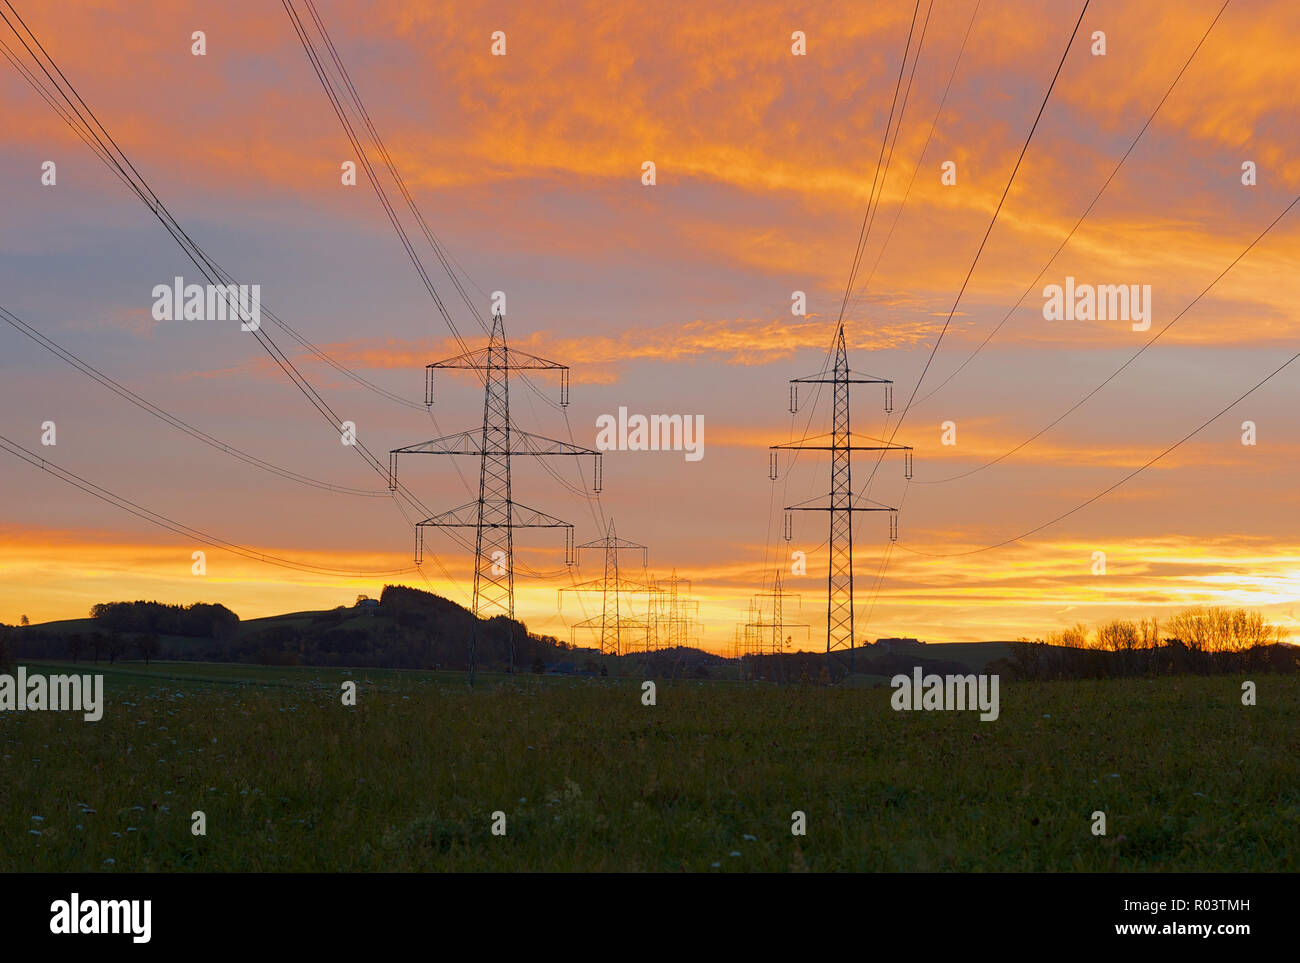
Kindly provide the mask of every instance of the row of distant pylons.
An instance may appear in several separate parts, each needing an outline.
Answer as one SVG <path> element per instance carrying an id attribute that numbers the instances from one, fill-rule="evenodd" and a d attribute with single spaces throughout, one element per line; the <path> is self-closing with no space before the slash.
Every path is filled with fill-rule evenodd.
<path id="1" fill-rule="evenodd" d="M 441 368 L 479 371 L 484 382 L 484 412 L 481 426 L 390 451 L 389 488 L 396 490 L 399 454 L 471 455 L 479 458 L 479 491 L 476 500 L 417 522 L 415 562 L 422 563 L 424 528 L 472 528 L 475 532 L 475 569 L 472 610 L 480 620 L 502 615 L 514 620 L 514 528 L 564 528 L 566 565 L 575 565 L 580 550 L 602 550 L 605 565 L 601 576 L 560 589 L 591 598 L 599 595 L 601 612 L 570 627 L 574 645 L 580 634 L 593 633 L 602 654 L 619 655 L 699 644 L 698 602 L 687 597 L 691 583 L 675 574 L 666 579 L 653 579 L 647 571 L 648 547 L 618 538 L 611 519 L 603 538 L 575 546 L 573 524 L 514 501 L 510 461 L 515 455 L 593 457 L 593 495 L 601 492 L 603 469 L 601 452 L 517 429 L 511 422 L 509 398 L 510 372 L 552 370 L 560 373 L 560 406 L 569 405 L 568 366 L 507 347 L 502 313 L 494 314 L 488 346 L 426 365 L 425 406 L 434 404 L 433 372 Z M 620 564 L 620 551 L 640 551 L 641 564 L 630 571 Z"/>

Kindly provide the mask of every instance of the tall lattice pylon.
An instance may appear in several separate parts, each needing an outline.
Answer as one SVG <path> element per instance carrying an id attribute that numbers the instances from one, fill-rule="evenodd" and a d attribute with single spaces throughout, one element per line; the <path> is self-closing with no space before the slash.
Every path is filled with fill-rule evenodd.
<path id="1" fill-rule="evenodd" d="M 625 650 L 622 639 L 630 632 L 644 640 L 649 629 L 649 620 L 637 619 L 623 613 L 630 608 L 631 597 L 642 594 L 652 594 L 653 588 L 647 580 L 624 578 L 620 572 L 619 551 L 633 550 L 642 552 L 641 570 L 644 574 L 648 560 L 648 546 L 618 538 L 612 518 L 605 537 L 578 545 L 577 550 L 604 550 L 604 570 L 601 578 L 584 581 L 560 589 L 561 605 L 564 591 L 601 594 L 601 614 L 576 623 L 571 628 L 571 640 L 575 645 L 578 630 L 592 630 L 598 635 L 602 657 L 607 654 L 622 655 Z"/>
<path id="2" fill-rule="evenodd" d="M 827 618 L 827 670 L 831 672 L 833 656 L 842 650 L 848 650 L 848 671 L 853 672 L 854 630 L 854 588 L 852 516 L 856 511 L 886 511 L 890 513 L 890 539 L 897 539 L 897 509 L 873 501 L 869 506 L 855 506 L 852 485 L 852 451 L 904 451 L 906 477 L 910 479 L 912 471 L 911 447 L 872 438 L 877 444 L 856 445 L 850 425 L 849 385 L 857 383 L 882 384 L 885 389 L 885 412 L 892 412 L 892 381 L 856 374 L 848 366 L 843 322 L 839 322 L 835 339 L 833 376 L 825 373 L 791 380 L 791 412 L 798 411 L 798 384 L 829 384 L 833 386 L 833 413 L 829 444 L 811 443 L 828 440 L 825 434 L 782 445 L 771 446 L 769 474 L 774 480 L 777 476 L 777 451 L 782 450 L 818 450 L 831 452 L 831 470 L 829 498 L 827 505 L 798 504 L 786 507 L 786 511 L 826 511 L 830 515 Z"/>
<path id="3" fill-rule="evenodd" d="M 525 370 L 558 370 L 560 374 L 560 404 L 568 405 L 568 366 L 507 348 L 503 317 L 496 312 L 488 346 L 426 365 L 426 405 L 433 405 L 433 371 L 440 368 L 484 371 L 484 401 L 482 426 L 390 451 L 389 487 L 396 489 L 399 454 L 477 455 L 480 467 L 478 499 L 416 523 L 416 563 L 422 562 L 424 528 L 475 528 L 475 564 L 473 611 L 477 618 L 514 617 L 513 529 L 518 528 L 565 528 L 566 565 L 574 562 L 573 525 L 514 501 L 511 479 L 511 459 L 515 456 L 592 456 L 594 460 L 593 491 L 601 491 L 601 453 L 520 430 L 512 426 L 509 401 L 509 372 Z"/>

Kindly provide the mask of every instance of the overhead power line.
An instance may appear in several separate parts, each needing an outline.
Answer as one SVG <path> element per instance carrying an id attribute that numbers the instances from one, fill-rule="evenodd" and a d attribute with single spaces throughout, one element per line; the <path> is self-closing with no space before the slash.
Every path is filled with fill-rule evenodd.
<path id="1" fill-rule="evenodd" d="M 936 129 L 938 119 L 944 108 L 955 76 L 962 59 L 980 7 L 980 0 L 977 0 L 934 115 L 931 120 L 926 140 L 919 154 L 907 187 L 892 220 L 888 231 L 869 273 L 851 307 L 856 307 L 861 301 L 889 244 L 912 189 Z"/>
<path id="2" fill-rule="evenodd" d="M 189 236 L 127 156 L 8 0 L 3 0 L 13 19 L 0 10 L 0 18 L 19 41 L 84 131 L 98 147 L 97 153 L 110 164 L 177 242 L 187 257 L 210 283 L 223 285 L 234 284 L 233 277 L 220 268 Z M 339 429 L 342 422 L 293 362 L 279 347 L 264 328 L 252 327 L 251 333 L 304 396 L 330 424 L 333 430 Z M 350 447 L 363 457 L 376 473 L 387 479 L 387 465 L 371 453 L 360 438 Z M 394 498 L 404 498 L 423 512 L 429 511 L 417 498 L 400 486 Z M 436 556 L 431 556 L 449 581 L 455 583 L 446 568 Z M 263 315 L 274 317 L 264 310 Z"/>
<path id="3" fill-rule="evenodd" d="M 428 271 L 416 251 L 366 151 L 362 136 L 350 121 L 346 101 L 369 134 L 372 143 L 429 245 L 473 318 L 486 333 L 490 333 L 488 325 L 461 282 L 460 274 L 482 293 L 482 289 L 470 278 L 430 227 L 387 147 L 345 65 L 313 0 L 305 0 L 306 8 L 328 54 L 329 62 L 317 48 L 310 31 L 291 0 L 282 0 L 282 4 L 345 133 L 360 161 L 403 247 L 453 336 L 462 347 L 462 353 L 468 352 L 448 308 L 434 287 Z M 584 498 L 595 524 L 603 530 L 607 525 L 600 501 L 579 474 L 581 491 L 562 478 L 556 469 L 542 460 L 543 469 L 564 487 Z M 577 445 L 566 406 L 556 403 L 540 390 L 526 372 L 519 372 L 519 378 L 532 395 L 562 413 L 570 444 Z M 464 487 L 472 496 L 473 490 L 457 464 L 455 470 Z M 521 563 L 520 571 L 543 577 L 556 576 L 534 572 Z M 329 67 L 330 62 L 342 85 L 337 85 Z M 487 376 L 482 372 L 476 372 L 487 388 Z M 429 415 L 436 428 L 437 422 L 430 408 Z M 570 567 L 568 574 L 572 580 L 577 576 Z"/>
<path id="4" fill-rule="evenodd" d="M 1300 201 L 1300 195 L 1297 195 L 1241 252 L 1178 313 L 1119 367 L 1048 424 L 1020 443 L 992 460 L 970 469 L 945 478 L 930 480 L 916 479 L 919 484 L 943 484 L 970 476 L 999 463 L 1027 446 L 1054 427 L 1083 405 L 1130 366 L 1222 280 Z"/>
<path id="5" fill-rule="evenodd" d="M 95 368 L 38 331 L 11 312 L 0 305 L 0 318 L 16 330 L 134 405 L 201 442 L 253 466 L 298 483 L 324 490 L 345 494 L 374 497 L 392 497 L 388 490 L 367 490 L 332 484 L 273 464 L 217 439 L 140 396 Z"/>
<path id="6" fill-rule="evenodd" d="M 926 31 L 924 26 L 913 57 L 913 68 L 905 91 L 901 85 L 908 61 L 920 0 L 916 0 L 886 124 L 869 195 L 837 321 L 819 373 L 824 376 L 833 366 L 847 302 L 855 286 L 857 272 L 874 223 L 874 212 L 883 191 L 893 153 L 891 146 L 886 158 L 886 147 L 890 142 L 890 134 L 893 127 L 895 143 L 911 89 L 916 63 L 919 58 Z M 768 525 L 762 569 L 764 579 L 769 569 L 772 540 L 772 521 L 775 504 L 775 489 L 774 485 L 769 504 Z M 800 449 L 793 448 L 793 456 L 782 472 L 782 503 L 788 501 L 789 480 L 800 455 Z M 807 439 L 821 394 L 822 384 L 816 383 L 802 437 Z M 794 445 L 797 414 L 792 404 L 789 444 Z M 898 126 L 893 123 L 896 110 L 899 118 Z M 930 11 L 928 7 L 925 22 L 928 26 Z M 898 110 L 900 92 L 902 96 L 902 108 Z"/>
<path id="7" fill-rule="evenodd" d="M 415 571 L 414 567 L 377 571 L 345 570 L 306 563 L 259 551 L 222 539 L 176 521 L 102 487 L 83 477 L 53 463 L 4 436 L 0 436 L 0 446 L 9 453 L 64 482 L 152 524 L 207 545 L 224 550 L 248 559 L 315 574 L 344 577 L 387 577 L 400 575 Z"/>
<path id="8" fill-rule="evenodd" d="M 998 218 L 1045 110 L 1089 6 L 1090 0 L 1084 0 L 1081 10 L 1030 128 L 1005 186 L 943 326 L 931 349 L 921 373 L 889 436 L 891 446 L 909 410 L 949 327 Z M 873 583 L 868 612 L 874 611 L 877 596 L 882 587 L 892 550 L 887 548 Z M 869 496 L 871 486 L 887 452 L 882 451 L 854 504 Z M 907 472 L 909 477 L 900 500 L 900 509 L 910 487 L 911 472 Z"/>
<path id="9" fill-rule="evenodd" d="M 1011 538 L 981 548 L 951 553 L 931 553 L 909 548 L 900 542 L 898 546 L 913 554 L 934 558 L 946 558 L 972 555 L 1006 546 L 1035 534 L 1074 514 L 1120 487 L 1136 476 L 1162 459 L 1217 420 L 1300 358 L 1300 352 L 1297 352 L 1250 388 L 1191 431 L 1140 466 L 1134 469 L 1110 486 L 1070 509 L 1039 525 Z"/>
<path id="10" fill-rule="evenodd" d="M 1029 294 L 1036 290 L 1039 281 L 1072 238 L 1125 163 L 1179 82 L 1222 15 L 1230 0 L 1225 1 L 1167 89 L 1095 195 L 1030 284 L 1001 320 L 976 348 L 939 384 L 916 403 L 921 404 L 931 398 L 962 371 L 998 333 Z"/>
<path id="11" fill-rule="evenodd" d="M 997 220 L 1042 117 L 1091 0 L 1085 0 L 1075 25 L 1027 135 L 1005 186 L 959 290 L 953 305 L 935 342 L 915 386 L 896 423 L 890 437 L 892 441 L 908 412 L 950 325 Z"/>

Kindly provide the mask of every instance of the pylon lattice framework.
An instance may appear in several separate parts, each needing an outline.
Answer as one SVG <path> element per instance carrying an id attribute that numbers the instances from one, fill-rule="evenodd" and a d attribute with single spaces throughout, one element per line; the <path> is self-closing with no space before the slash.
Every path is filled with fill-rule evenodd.
<path id="1" fill-rule="evenodd" d="M 416 523 L 416 564 L 422 561 L 424 528 L 475 528 L 476 535 L 473 613 L 481 619 L 501 615 L 514 618 L 513 529 L 518 528 L 565 528 L 566 565 L 574 562 L 573 525 L 514 501 L 511 480 L 511 456 L 592 456 L 594 460 L 593 490 L 599 494 L 601 486 L 601 453 L 518 429 L 511 424 L 509 401 L 509 373 L 521 370 L 559 370 L 561 378 L 561 406 L 568 405 L 568 366 L 507 347 L 502 314 L 495 313 L 488 346 L 426 365 L 426 405 L 433 405 L 433 373 L 435 369 L 473 370 L 486 372 L 482 426 L 391 451 L 389 465 L 389 490 L 396 490 L 399 454 L 478 455 L 480 466 L 478 499 Z"/>
<path id="2" fill-rule="evenodd" d="M 674 568 L 669 578 L 656 580 L 652 583 L 649 610 L 649 628 L 647 634 L 647 650 L 681 647 L 699 643 L 699 636 L 692 633 L 692 629 L 698 625 L 698 600 L 683 597 L 681 589 L 684 585 L 688 592 L 691 584 L 689 579 L 678 577 Z"/>
<path id="3" fill-rule="evenodd" d="M 784 601 L 788 599 L 800 600 L 802 596 L 783 591 L 783 571 L 779 568 L 775 571 L 773 591 L 757 593 L 751 598 L 749 620 L 743 626 L 743 640 L 746 654 L 777 654 L 788 648 L 790 637 L 785 634 L 788 628 L 811 630 L 808 623 L 786 621 Z M 770 599 L 772 615 L 770 620 L 764 620 L 762 599 Z"/>
<path id="4" fill-rule="evenodd" d="M 885 388 L 885 412 L 892 412 L 892 381 L 857 374 L 848 367 L 843 321 L 836 331 L 834 372 L 830 378 L 821 374 L 791 380 L 791 411 L 796 413 L 798 406 L 797 393 L 799 384 L 831 384 L 833 388 L 832 430 L 829 444 L 808 444 L 810 440 L 825 439 L 825 434 L 793 443 L 770 446 L 769 475 L 774 481 L 777 476 L 777 452 L 781 450 L 817 450 L 831 452 L 831 481 L 828 505 L 786 505 L 785 511 L 826 511 L 830 517 L 827 611 L 827 667 L 829 671 L 834 653 L 847 648 L 849 672 L 853 671 L 854 629 L 854 598 L 852 516 L 856 511 L 885 511 L 890 513 L 890 539 L 897 540 L 897 509 L 874 501 L 870 506 L 854 506 L 850 455 L 856 451 L 905 452 L 905 478 L 912 478 L 912 447 L 883 441 L 875 445 L 855 445 L 850 425 L 849 388 L 851 384 L 882 384 Z"/>
<path id="5" fill-rule="evenodd" d="M 605 537 L 576 546 L 576 550 L 604 549 L 604 569 L 602 577 L 559 589 L 561 603 L 564 591 L 601 593 L 601 614 L 576 623 L 571 628 L 571 641 L 575 644 L 578 630 L 595 630 L 599 638 L 601 654 L 623 655 L 622 637 L 631 630 L 644 640 L 648 638 L 650 621 L 623 615 L 623 599 L 630 595 L 653 594 L 653 586 L 647 582 L 623 578 L 620 573 L 618 553 L 626 550 L 641 551 L 643 572 L 648 562 L 648 546 L 621 539 L 616 534 L 614 523 L 611 518 Z"/>

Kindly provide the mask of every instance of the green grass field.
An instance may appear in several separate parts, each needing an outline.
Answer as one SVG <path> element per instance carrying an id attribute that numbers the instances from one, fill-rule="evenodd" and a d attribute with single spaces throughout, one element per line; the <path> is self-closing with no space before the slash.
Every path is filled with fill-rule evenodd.
<path id="1" fill-rule="evenodd" d="M 1300 866 L 1300 677 L 1259 676 L 1258 706 L 1241 706 L 1239 677 L 1002 684 L 1000 719 L 981 723 L 976 712 L 893 712 L 887 688 L 826 688 L 716 682 L 660 682 L 655 707 L 642 706 L 640 683 L 611 679 L 489 676 L 472 691 L 458 674 L 358 669 L 359 706 L 341 706 L 339 686 L 347 670 L 177 663 L 103 666 L 108 704 L 101 722 L 85 723 L 79 713 L 0 712 L 0 871 L 817 870 L 1287 871 Z M 806 813 L 807 835 L 791 836 L 791 813 Z M 190 834 L 195 809 L 206 813 L 207 836 Z M 1090 815 L 1106 812 L 1107 836 L 1093 836 Z M 491 834 L 492 813 L 506 815 L 506 836 Z M 68 664 L 28 664 L 29 671 L 66 672 Z"/>

